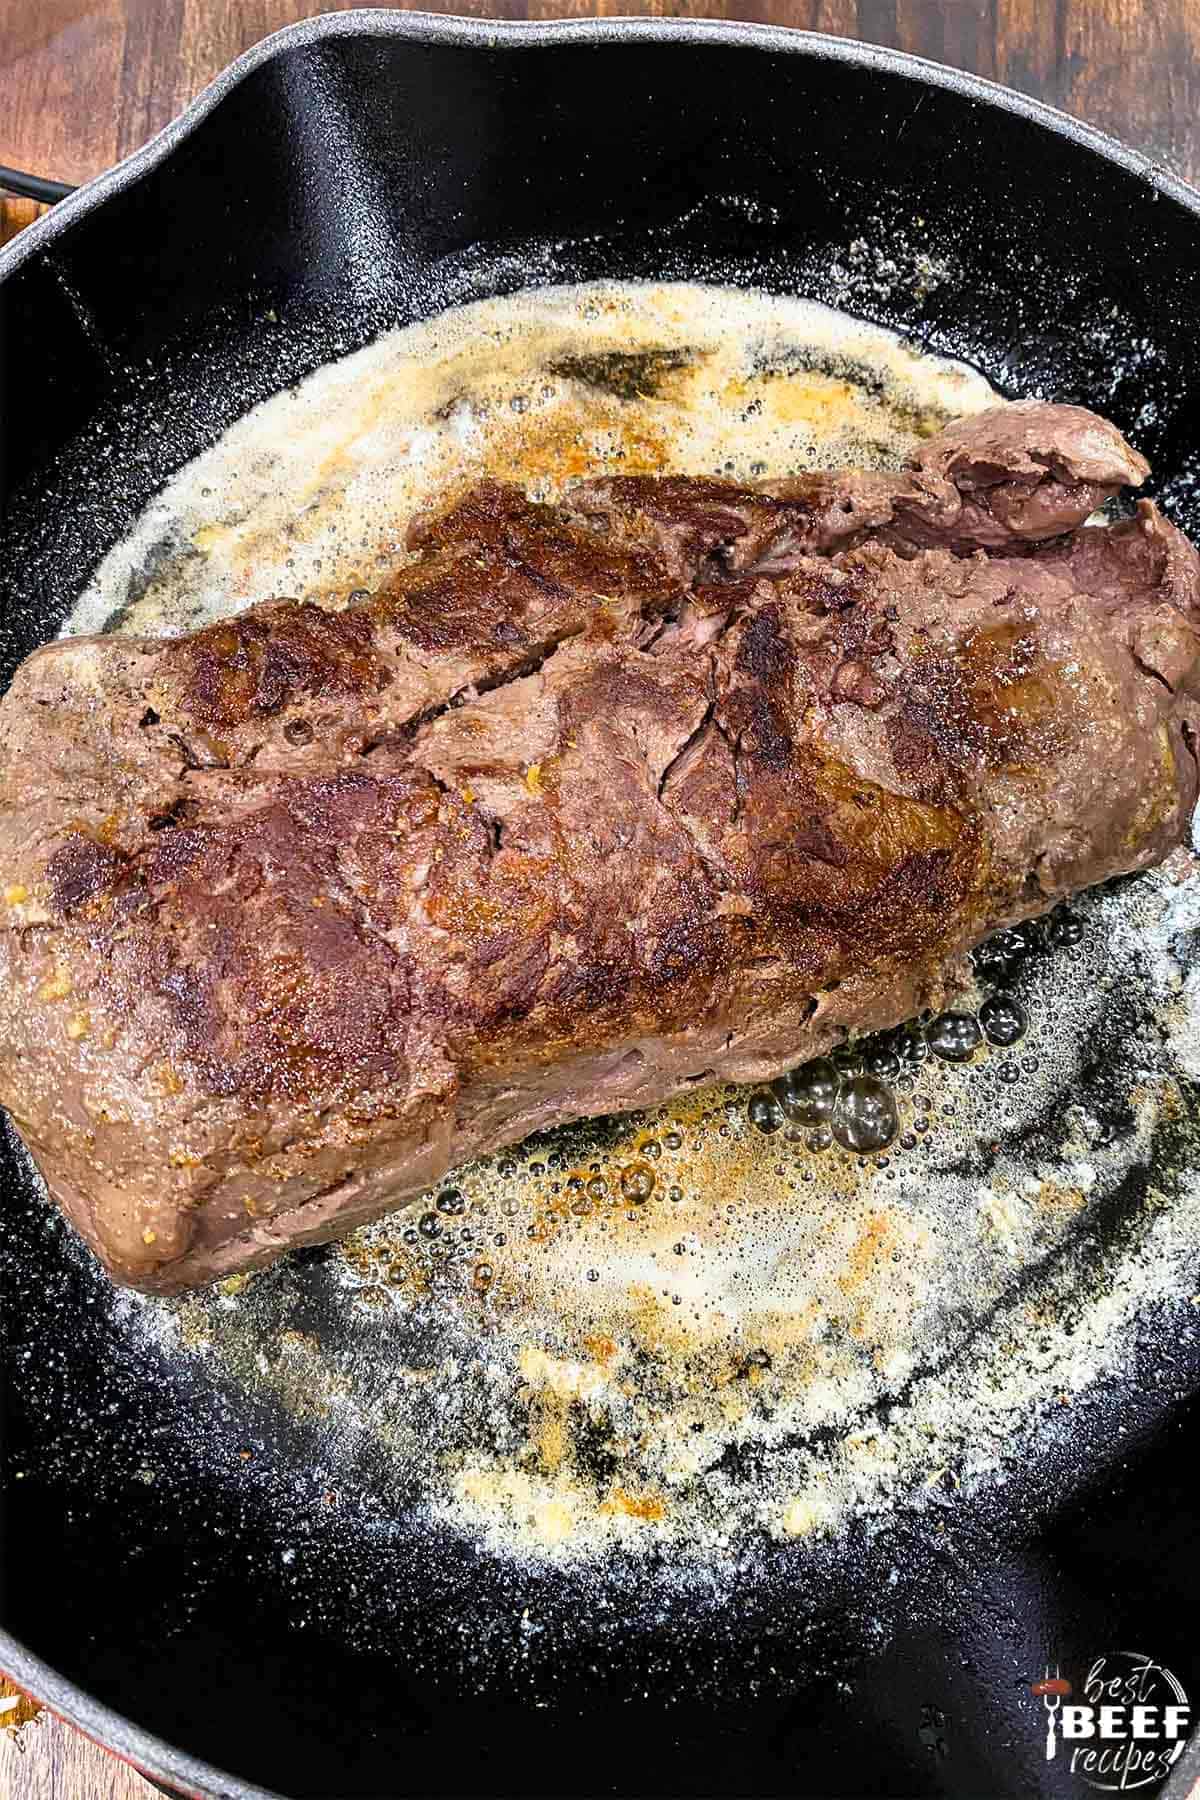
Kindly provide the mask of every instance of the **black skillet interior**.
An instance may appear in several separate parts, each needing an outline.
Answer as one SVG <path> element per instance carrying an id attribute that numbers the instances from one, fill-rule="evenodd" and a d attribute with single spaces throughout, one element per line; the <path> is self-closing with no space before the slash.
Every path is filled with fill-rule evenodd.
<path id="1" fill-rule="evenodd" d="M 907 60 L 769 32 L 598 26 L 501 37 L 488 28 L 364 14 L 294 32 L 151 158 L 40 238 L 0 285 L 3 670 L 53 633 L 86 574 L 171 472 L 256 401 L 391 325 L 524 284 L 614 275 L 724 280 L 827 299 L 975 362 L 1006 391 L 1081 400 L 1112 416 L 1153 460 L 1156 491 L 1179 524 L 1200 531 L 1200 219 L 1189 197 L 1067 127 Z M 296 1486 L 310 1447 L 217 1386 L 199 1386 L 163 1357 L 115 1355 L 113 1317 L 6 1144 L 2 1164 L 6 1473 L 2 1587 L 0 1665 L 39 1656 L 79 1688 L 59 1700 L 98 1734 L 163 1769 L 153 1745 L 92 1711 L 89 1694 L 184 1751 L 175 1779 L 201 1786 L 192 1755 L 288 1796 L 446 1793 L 1063 1794 L 1076 1784 L 1042 1758 L 1042 1726 L 1026 1690 L 1047 1660 L 1080 1669 L 1103 1649 L 1146 1648 L 1200 1693 L 1193 1485 L 1200 1355 L 1172 1320 L 1145 1337 L 1139 1368 L 1081 1435 L 1068 1467 L 1029 1456 L 996 1518 L 948 1509 L 941 1532 L 891 1548 L 904 1570 L 882 1639 L 870 1558 L 843 1544 L 818 1585 L 750 1577 L 738 1615 L 663 1613 L 651 1565 L 606 1613 L 599 1589 L 568 1600 L 589 1630 L 525 1641 L 521 1614 L 550 1617 L 565 1604 L 544 1576 L 498 1572 L 414 1520 L 382 1516 L 370 1482 L 345 1500 L 335 1540 Z M 174 1473 L 150 1487 L 134 1477 L 147 1444 Z M 310 1300 L 316 1317 L 328 1299 L 316 1258 Z"/>

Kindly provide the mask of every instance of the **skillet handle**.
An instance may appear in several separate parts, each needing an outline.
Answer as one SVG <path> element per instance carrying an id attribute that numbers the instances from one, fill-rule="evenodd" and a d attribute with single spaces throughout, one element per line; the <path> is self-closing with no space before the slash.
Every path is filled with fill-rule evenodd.
<path id="1" fill-rule="evenodd" d="M 36 175 L 0 164 L 0 189 L 24 198 L 33 200 L 45 205 L 52 205 L 76 190 L 74 186 L 54 179 Z"/>

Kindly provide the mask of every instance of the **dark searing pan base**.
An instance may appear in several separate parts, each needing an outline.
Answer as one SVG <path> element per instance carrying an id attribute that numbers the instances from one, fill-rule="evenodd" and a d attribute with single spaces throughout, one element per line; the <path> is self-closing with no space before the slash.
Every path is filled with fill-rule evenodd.
<path id="1" fill-rule="evenodd" d="M 1181 1108 L 1176 1071 L 1200 1059 L 1192 1009 L 1174 993 L 1196 888 L 1177 879 L 1128 885 L 1094 921 L 1085 944 L 1029 968 L 1031 1030 L 1007 1050 L 982 1048 L 967 1068 L 929 1060 L 891 1078 L 901 1127 L 881 1159 L 857 1157 L 785 1118 L 767 1095 L 714 1087 L 651 1113 L 584 1124 L 459 1171 L 391 1218 L 335 1247 L 327 1272 L 328 1320 L 320 1332 L 291 1324 L 296 1296 L 288 1277 L 237 1278 L 180 1303 L 127 1300 L 117 1309 L 131 1340 L 146 1342 L 318 1430 L 329 1491 L 352 1496 L 364 1444 L 386 1470 L 377 1495 L 386 1517 L 413 1512 L 502 1559 L 604 1568 L 614 1556 L 672 1560 L 685 1598 L 697 1575 L 719 1587 L 727 1564 L 764 1544 L 817 1543 L 883 1525 L 897 1508 L 994 1482 L 1016 1421 L 1049 1404 L 1066 1437 L 1101 1373 L 1123 1361 L 1126 1322 L 1152 1292 L 1187 1299 L 1200 1222 L 1182 1198 L 1157 1232 L 1153 1272 L 1113 1244 L 1089 1292 L 1083 1267 L 1053 1299 L 1036 1285 L 1144 1162 L 1163 1121 Z M 96 574 L 67 626 L 147 633 L 208 622 L 259 596 L 287 590 L 334 607 L 393 571 L 403 522 L 486 473 L 544 492 L 604 471 L 780 476 L 840 463 L 897 465 L 946 419 L 992 403 L 981 376 L 838 312 L 745 289 L 612 283 L 537 290 L 456 309 L 383 338 L 258 408 L 176 477 Z M 1143 1004 L 1169 1045 L 1153 1077 L 1129 1074 L 1132 1045 L 1112 1052 L 1106 1117 L 1067 1096 L 1097 1024 L 1100 990 L 1116 981 L 1127 1009 Z"/>

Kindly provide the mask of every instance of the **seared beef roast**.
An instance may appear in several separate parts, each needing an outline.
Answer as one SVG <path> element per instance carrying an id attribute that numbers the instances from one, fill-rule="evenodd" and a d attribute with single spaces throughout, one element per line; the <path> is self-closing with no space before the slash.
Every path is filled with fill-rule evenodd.
<path id="1" fill-rule="evenodd" d="M 0 709 L 1 1094 L 59 1203 L 118 1280 L 165 1292 L 254 1265 L 378 1215 L 467 1157 L 573 1116 L 651 1105 L 691 1083 L 760 1078 L 943 1000 L 977 939 L 1099 879 L 1154 864 L 1185 836 L 1196 800 L 1200 702 L 1200 562 L 1150 503 L 1115 524 L 1085 526 L 1092 509 L 1147 472 L 1111 426 L 1078 409 L 1021 403 L 951 426 L 898 475 L 832 472 L 752 489 L 680 477 L 587 482 L 552 509 L 490 484 L 413 527 L 414 562 L 380 592 L 340 612 L 278 599 L 180 640 L 82 639 L 51 644 L 23 665 Z"/>

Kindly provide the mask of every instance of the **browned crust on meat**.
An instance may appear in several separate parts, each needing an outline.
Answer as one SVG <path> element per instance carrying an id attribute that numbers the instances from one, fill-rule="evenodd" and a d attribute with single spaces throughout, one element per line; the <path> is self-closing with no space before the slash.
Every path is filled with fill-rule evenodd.
<path id="1" fill-rule="evenodd" d="M 985 931 L 1102 876 L 1148 865 L 1181 839 L 1197 794 L 1200 570 L 1195 554 L 1151 507 L 1120 527 L 1075 531 L 1022 556 L 866 540 L 817 557 L 753 493 L 676 481 L 605 489 L 561 513 L 491 483 L 413 530 L 418 559 L 376 595 L 341 613 L 279 600 L 179 641 L 75 640 L 29 660 L 0 711 L 0 812 L 9 929 L 0 932 L 0 1091 L 63 1205 L 118 1278 L 163 1290 L 255 1261 L 377 1213 L 460 1158 L 566 1114 L 646 1103 L 714 1070 L 740 1078 L 774 1071 L 937 998 L 953 960 Z M 1108 470 L 1109 439 L 1087 428 L 1089 479 Z M 1028 482 L 1030 418 L 1020 418 L 1013 480 Z M 819 505 L 836 509 L 836 475 L 826 475 Z M 1004 444 L 1003 418 L 974 443 Z M 52 716 L 41 758 L 27 751 Z"/>
<path id="2" fill-rule="evenodd" d="M 310 603 L 280 602 L 255 609 L 176 641 L 164 659 L 164 673 L 179 682 L 181 709 L 202 724 L 229 727 L 257 717 L 276 714 L 297 697 L 313 698 L 336 693 L 351 696 L 380 693 L 392 679 L 390 670 L 373 649 L 373 621 L 360 609 L 334 614 Z"/>

